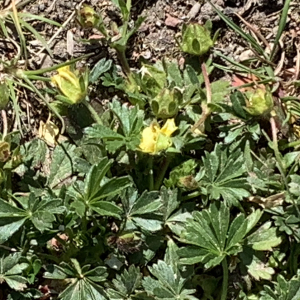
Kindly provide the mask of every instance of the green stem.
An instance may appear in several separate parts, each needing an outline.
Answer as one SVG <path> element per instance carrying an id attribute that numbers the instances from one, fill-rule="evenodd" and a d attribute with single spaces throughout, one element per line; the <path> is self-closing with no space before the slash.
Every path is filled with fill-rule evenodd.
<path id="1" fill-rule="evenodd" d="M 88 109 L 92 115 L 95 121 L 96 122 L 98 123 L 96 124 L 103 125 L 103 123 L 98 114 L 92 106 L 87 100 L 83 100 L 83 102 L 82 102 Z"/>
<path id="2" fill-rule="evenodd" d="M 201 191 L 196 191 L 194 192 L 193 192 L 187 195 L 182 198 L 182 201 L 186 201 L 200 196 L 202 194 Z"/>
<path id="3" fill-rule="evenodd" d="M 158 175 L 154 186 L 154 190 L 159 190 L 159 189 L 162 184 L 165 177 L 165 174 L 167 170 L 171 160 L 171 158 L 169 154 L 164 160 L 162 165 L 160 169 L 160 173 Z"/>
<path id="4" fill-rule="evenodd" d="M 55 65 L 51 67 L 41 69 L 32 71 L 23 71 L 21 72 L 21 76 L 17 76 L 23 78 L 23 76 L 35 75 L 44 74 L 44 73 L 53 71 L 58 69 L 59 68 L 70 65 L 78 61 L 88 57 L 92 55 L 93 54 L 88 54 L 68 61 L 60 64 Z"/>
<path id="5" fill-rule="evenodd" d="M 149 157 L 149 191 L 152 191 L 154 188 L 154 184 L 153 169 L 153 157 L 151 154 Z"/>
<path id="6" fill-rule="evenodd" d="M 12 195 L 12 173 L 10 169 L 9 169 L 5 171 L 6 175 L 5 185 L 6 193 L 8 197 L 8 199 L 12 198 L 9 196 Z"/>
<path id="7" fill-rule="evenodd" d="M 226 257 L 225 257 L 222 262 L 223 273 L 223 277 L 222 288 L 221 300 L 226 300 L 227 296 L 228 280 L 228 268 L 227 261 Z"/>
<path id="8" fill-rule="evenodd" d="M 121 63 L 123 71 L 128 77 L 131 73 L 129 65 L 125 54 L 125 49 L 124 51 L 120 51 L 116 50 L 118 55 L 118 57 Z"/>
<path id="9" fill-rule="evenodd" d="M 296 141 L 288 143 L 282 147 L 280 148 L 283 150 L 288 149 L 286 148 L 296 147 L 300 145 L 300 141 Z"/>

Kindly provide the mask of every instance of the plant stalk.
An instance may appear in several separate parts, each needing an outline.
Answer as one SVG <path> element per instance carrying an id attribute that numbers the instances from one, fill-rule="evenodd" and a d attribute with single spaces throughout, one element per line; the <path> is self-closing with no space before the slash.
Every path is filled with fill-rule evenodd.
<path id="1" fill-rule="evenodd" d="M 122 68 L 125 74 L 128 76 L 131 74 L 130 68 L 125 54 L 125 51 L 120 51 L 116 50 L 118 55 L 118 57 L 122 66 Z"/>
<path id="2" fill-rule="evenodd" d="M 159 189 L 162 184 L 165 177 L 165 174 L 167 170 L 170 163 L 171 159 L 170 155 L 167 155 L 167 156 L 164 160 L 160 169 L 160 173 L 159 173 L 155 182 L 154 189 L 155 190 L 159 190 Z"/>
<path id="3" fill-rule="evenodd" d="M 154 187 L 154 183 L 153 168 L 153 157 L 151 154 L 149 157 L 149 191 L 153 191 Z"/>
<path id="4" fill-rule="evenodd" d="M 103 123 L 101 119 L 96 111 L 90 103 L 86 100 L 86 99 L 81 102 L 87 107 L 91 114 L 95 122 L 97 122 L 97 124 L 102 125 L 103 125 Z"/>
<path id="5" fill-rule="evenodd" d="M 225 257 L 222 262 L 223 273 L 223 277 L 222 288 L 221 300 L 226 300 L 227 298 L 228 281 L 228 269 L 227 258 Z"/>

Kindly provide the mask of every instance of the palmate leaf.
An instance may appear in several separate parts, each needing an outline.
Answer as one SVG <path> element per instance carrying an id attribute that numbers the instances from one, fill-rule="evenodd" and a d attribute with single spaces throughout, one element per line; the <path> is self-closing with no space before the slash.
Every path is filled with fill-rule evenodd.
<path id="1" fill-rule="evenodd" d="M 160 230 L 162 227 L 162 222 L 160 214 L 158 214 L 158 211 L 162 205 L 162 202 L 159 196 L 159 193 L 155 191 L 151 192 L 146 191 L 140 196 L 138 196 L 138 192 L 133 188 L 129 188 L 122 194 L 121 198 L 125 215 L 127 220 L 126 225 L 126 230 L 131 230 L 137 228 L 141 228 L 148 231 L 152 232 Z"/>
<path id="2" fill-rule="evenodd" d="M 247 269 L 246 270 L 254 279 L 258 281 L 262 279 L 265 280 L 270 280 L 272 279 L 272 275 L 275 274 L 275 270 L 271 267 L 269 266 L 264 253 L 256 251 L 248 247 L 243 248 L 243 252 L 239 254 L 239 260 L 240 258 L 242 264 L 241 268 L 243 271 L 245 267 Z"/>
<path id="3" fill-rule="evenodd" d="M 152 265 L 149 269 L 150 273 L 157 279 L 153 279 L 152 277 L 144 277 L 143 282 L 143 286 L 149 296 L 153 296 L 157 299 L 167 299 L 171 300 L 175 299 L 188 300 L 198 300 L 192 294 L 196 291 L 192 289 L 185 289 L 184 285 L 185 285 L 186 280 L 179 275 L 178 269 L 174 270 L 172 266 L 167 264 L 165 261 L 158 260 L 157 264 Z"/>
<path id="4" fill-rule="evenodd" d="M 53 198 L 49 196 L 40 198 L 35 196 L 34 194 L 30 194 L 27 200 L 25 201 L 21 198 L 15 198 L 16 202 L 20 204 L 22 208 L 19 208 L 12 204 L 0 199 L 0 244 L 4 242 L 10 238 L 27 220 L 31 221 L 35 228 L 42 232 L 48 229 L 52 228 L 52 224 L 56 219 L 56 215 L 61 214 L 65 211 L 65 207 L 62 204 L 62 200 L 57 198 Z"/>
<path id="5" fill-rule="evenodd" d="M 5 257 L 1 257 L 0 260 L 0 285 L 4 282 L 6 282 L 11 289 L 20 291 L 25 289 L 26 287 L 27 280 L 26 278 L 22 276 L 22 272 L 28 267 L 28 263 L 19 263 L 20 257 L 21 259 L 21 254 L 19 253 L 14 253 L 16 254 L 12 254 Z"/>
<path id="6" fill-rule="evenodd" d="M 103 281 L 107 278 L 106 268 L 102 266 L 99 266 L 93 269 L 90 269 L 90 265 L 86 265 L 81 268 L 77 260 L 75 259 L 71 259 L 71 264 L 63 263 L 59 266 L 51 266 L 51 272 L 46 272 L 44 275 L 45 278 L 61 280 L 62 279 L 66 279 L 71 283 L 64 291 L 59 294 L 59 299 L 66 300 L 72 299 L 79 300 L 100 300 L 105 299 L 104 293 L 102 287 L 97 283 Z"/>
<path id="7" fill-rule="evenodd" d="M 200 178 L 199 183 L 205 194 L 207 194 L 209 199 L 213 199 L 218 200 L 222 197 L 227 204 L 230 205 L 240 206 L 239 201 L 246 197 L 251 196 L 248 190 L 250 188 L 247 182 L 247 178 L 245 175 L 246 170 L 245 161 L 243 154 L 239 149 L 230 154 L 228 148 L 222 149 L 222 145 L 217 144 L 214 151 L 208 153 L 207 151 L 203 160 L 203 166 L 196 178 Z"/>
<path id="8" fill-rule="evenodd" d="M 85 210 L 88 208 L 103 216 L 111 216 L 119 218 L 122 212 L 121 208 L 111 201 L 106 200 L 119 193 L 132 184 L 130 178 L 127 176 L 107 179 L 105 176 L 110 168 L 112 161 L 105 157 L 100 159 L 99 163 L 93 166 L 88 173 L 83 184 L 75 183 L 68 193 L 75 200 L 72 204 L 79 216 L 84 216 Z"/>
<path id="9" fill-rule="evenodd" d="M 114 300 L 132 299 L 131 297 L 135 292 L 135 290 L 139 288 L 141 286 L 142 280 L 142 275 L 139 269 L 133 265 L 132 265 L 120 275 L 116 275 L 116 279 L 113 279 L 112 282 L 114 287 L 112 288 L 107 289 L 108 298 Z"/>
<path id="10" fill-rule="evenodd" d="M 283 276 L 279 274 L 277 278 L 277 282 L 275 282 L 275 288 L 271 288 L 271 287 L 266 285 L 264 286 L 264 290 L 260 292 L 260 296 L 259 300 L 296 300 L 300 299 L 300 276 L 299 271 L 297 275 L 298 276 L 293 276 L 290 280 L 286 280 Z"/>
<path id="11" fill-rule="evenodd" d="M 242 244 L 246 234 L 253 228 L 258 221 L 257 212 L 254 212 L 246 218 L 243 214 L 239 214 L 230 224 L 230 212 L 228 207 L 223 203 L 221 203 L 219 209 L 214 202 L 209 208 L 201 211 L 202 212 L 195 211 L 193 214 L 193 219 L 188 219 L 186 222 L 185 228 L 180 237 L 181 242 L 192 245 L 192 246 L 183 247 L 178 252 L 181 258 L 181 262 L 185 264 L 193 264 L 201 262 L 204 263 L 206 268 L 213 267 L 221 263 L 224 258 L 228 255 L 235 255 L 242 251 Z"/>
<path id="12" fill-rule="evenodd" d="M 140 135 L 143 124 L 144 118 L 144 113 L 141 109 L 140 111 L 137 106 L 130 108 L 125 104 L 121 105 L 118 101 L 114 100 L 111 104 L 111 109 L 117 118 L 120 125 L 117 131 L 99 124 L 93 126 L 86 129 L 86 133 L 89 138 L 98 138 L 102 139 L 105 143 L 106 147 L 108 151 L 113 152 L 124 146 L 125 146 L 127 150 L 135 150 L 139 145 L 141 136 Z"/>
<path id="13" fill-rule="evenodd" d="M 68 143 L 64 143 L 57 146 L 56 147 L 53 153 L 53 156 L 50 168 L 50 174 L 48 177 L 47 185 L 48 184 L 50 188 L 53 188 L 62 181 L 68 177 L 72 175 L 74 166 L 73 165 L 73 159 L 75 155 L 74 151 L 76 147 L 75 146 Z"/>

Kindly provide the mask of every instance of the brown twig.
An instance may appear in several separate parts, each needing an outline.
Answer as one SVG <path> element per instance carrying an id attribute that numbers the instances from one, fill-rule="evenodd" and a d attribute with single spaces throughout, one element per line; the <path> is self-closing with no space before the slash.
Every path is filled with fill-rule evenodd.
<path id="1" fill-rule="evenodd" d="M 262 34 L 257 30 L 249 23 L 243 18 L 238 14 L 236 12 L 235 14 L 251 31 L 265 44 L 265 45 L 269 50 L 270 48 L 270 46 L 268 42 Z"/>

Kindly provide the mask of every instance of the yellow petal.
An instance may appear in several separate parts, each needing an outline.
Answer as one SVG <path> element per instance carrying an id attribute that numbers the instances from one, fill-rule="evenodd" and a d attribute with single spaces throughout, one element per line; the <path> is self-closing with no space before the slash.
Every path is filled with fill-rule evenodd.
<path id="1" fill-rule="evenodd" d="M 150 126 L 145 128 L 142 133 L 142 139 L 140 144 L 139 147 L 141 151 L 146 153 L 155 154 L 156 152 L 156 145 L 158 137 L 160 130 L 159 125 L 156 123 L 152 123 Z"/>
<path id="2" fill-rule="evenodd" d="M 170 137 L 178 128 L 177 126 L 176 128 L 175 122 L 173 117 L 172 119 L 168 119 L 164 125 L 161 129 L 160 132 L 164 134 L 165 136 Z"/>
<path id="3" fill-rule="evenodd" d="M 48 121 L 45 123 L 42 121 L 40 121 L 39 134 L 39 138 L 43 139 L 49 146 L 54 147 L 56 144 L 56 136 L 57 136 L 59 132 L 59 128 L 53 123 L 54 122 Z"/>
<path id="4" fill-rule="evenodd" d="M 66 73 L 71 72 L 70 69 L 70 65 L 68 65 L 63 67 L 62 67 L 58 69 L 57 70 L 60 75 Z"/>

